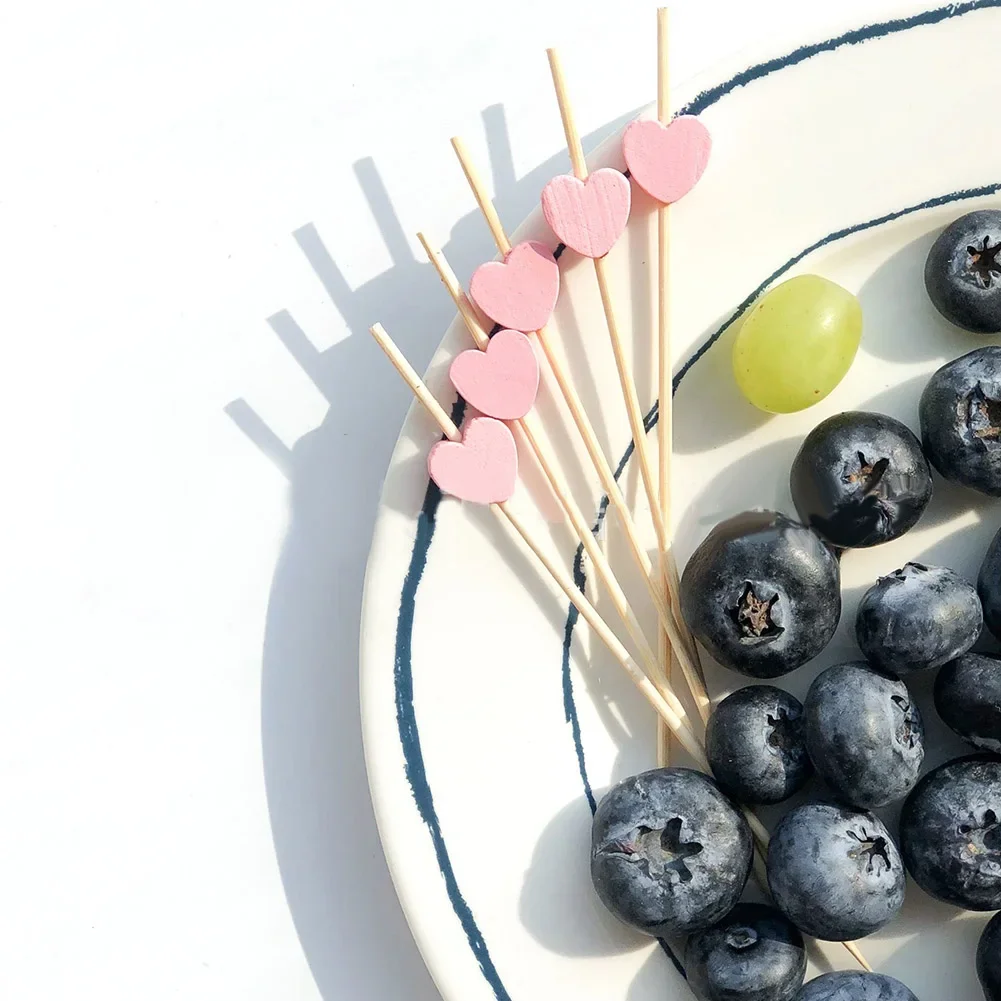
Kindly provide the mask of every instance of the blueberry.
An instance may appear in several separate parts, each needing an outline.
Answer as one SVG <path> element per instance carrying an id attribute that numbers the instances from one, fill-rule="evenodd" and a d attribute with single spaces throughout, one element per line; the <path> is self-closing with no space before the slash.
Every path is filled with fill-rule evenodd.
<path id="1" fill-rule="evenodd" d="M 914 671 L 938 667 L 968 651 L 979 637 L 983 622 L 983 613 L 976 589 L 951 570 L 908 562 L 904 567 L 881 579 L 865 593 L 858 607 L 856 621 L 856 637 L 861 650 L 871 664 L 884 670 L 903 675 Z"/>
<path id="2" fill-rule="evenodd" d="M 804 701 L 804 731 L 807 748 L 817 771 L 840 799 L 854 806 L 871 808 L 885 805 L 906 795 L 916 784 L 924 755 L 924 732 L 920 714 L 902 681 L 861 661 L 829 667 L 814 680 Z"/>
<path id="3" fill-rule="evenodd" d="M 738 690 L 719 703 L 709 719 L 706 731 L 706 752 L 714 775 L 721 789 L 739 802 L 750 804 L 773 804 L 785 800 L 804 785 L 813 771 L 802 733 L 802 704 L 783 689 L 758 684 Z"/>
<path id="4" fill-rule="evenodd" d="M 980 938 L 976 955 L 976 970 L 987 1001 L 1001 1001 L 1001 914 L 997 914 L 989 921 Z"/>
<path id="5" fill-rule="evenodd" d="M 1001 752 L 1001 661 L 991 657 L 969 653 L 944 666 L 937 676 L 934 692 L 935 705 L 941 719 L 960 736 L 981 750 Z"/>
<path id="6" fill-rule="evenodd" d="M 820 653 L 834 634 L 841 612 L 840 573 L 836 559 L 812 531 L 780 514 L 770 511 L 751 511 L 717 524 L 691 557 L 680 580 L 682 613 L 691 631 L 721 665 L 751 677 L 771 678 L 786 674 Z"/>
<path id="7" fill-rule="evenodd" d="M 941 367 L 930 379 L 921 396 L 919 414 L 924 450 L 933 466 L 946 478 L 992 496 L 1001 496 L 1001 347 L 990 346 L 975 350 Z"/>
<path id="8" fill-rule="evenodd" d="M 649 771 L 626 780 L 613 787 L 600 802 L 592 823 L 591 878 L 600 899 L 618 918 L 652 936 L 669 937 L 701 930 L 723 917 L 739 899 L 750 872 L 753 841 L 746 821 L 708 776 L 690 769 L 668 768 Z"/>
<path id="9" fill-rule="evenodd" d="M 812 980 L 804 986 L 796 996 L 795 1001 L 918 1001 L 915 995 L 900 981 L 887 975 L 849 971 L 843 971 L 824 974 Z"/>
<path id="10" fill-rule="evenodd" d="M 789 811 L 772 834 L 767 859 L 767 878 L 776 906 L 804 933 L 823 940 L 842 941 L 859 939 L 883 927 L 899 911 L 904 899 L 905 875 L 899 852 L 884 824 L 871 813 L 827 804 L 809 803 Z"/>
<path id="11" fill-rule="evenodd" d="M 899 537 L 917 522 L 932 496 L 931 472 L 917 437 L 901 422 L 878 413 L 850 412 L 834 415 L 815 427 L 805 439 L 792 464 L 790 482 L 793 500 L 801 520 L 837 548 L 870 547 Z"/>
<path id="12" fill-rule="evenodd" d="M 779 911 L 767 905 L 752 903 L 738 903 L 724 919 L 711 927 L 690 937 L 685 950 L 685 963 L 689 986 L 700 1001 L 790 1001 L 802 984 L 806 968 L 806 955 L 801 934 Z"/>
<path id="13" fill-rule="evenodd" d="M 987 551 L 979 572 L 977 587 L 983 610 L 985 625 L 995 637 L 1001 639 L 1001 530 L 994 537 Z"/>
<path id="14" fill-rule="evenodd" d="M 927 257 L 924 274 L 926 288 L 932 302 L 942 315 L 958 326 L 977 333 L 995 333 L 1001 331 L 1001 210 L 980 210 L 962 216 L 947 227 L 936 240 Z"/>
<path id="15" fill-rule="evenodd" d="M 949 761 L 925 776 L 906 800 L 900 818 L 901 849 L 908 871 L 921 888 L 934 897 L 968 910 L 995 910 L 1001 907 L 1001 761 L 983 755 Z"/>

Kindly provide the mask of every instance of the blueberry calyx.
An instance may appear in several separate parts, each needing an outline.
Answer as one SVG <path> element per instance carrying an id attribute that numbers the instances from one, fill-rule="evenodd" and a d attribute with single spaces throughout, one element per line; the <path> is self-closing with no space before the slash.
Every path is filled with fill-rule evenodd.
<path id="1" fill-rule="evenodd" d="M 851 484 L 858 484 L 860 493 L 864 496 L 877 492 L 880 483 L 890 464 L 890 459 L 883 457 L 874 462 L 867 459 L 862 451 L 858 451 L 856 455 L 859 468 L 850 470 L 847 466 L 844 475 L 845 482 Z"/>
<path id="2" fill-rule="evenodd" d="M 967 430 L 973 438 L 982 441 L 984 445 L 997 444 L 997 440 L 1001 434 L 1001 401 L 990 397 L 983 389 L 979 381 L 966 398 L 966 420 Z"/>
<path id="3" fill-rule="evenodd" d="M 890 527 L 890 515 L 885 506 L 886 488 L 882 481 L 890 466 L 890 459 L 885 457 L 872 461 L 861 451 L 856 451 L 857 469 L 854 462 L 846 463 L 843 479 L 845 483 L 855 488 L 855 500 L 848 505 L 843 512 L 825 520 L 820 518 L 817 523 L 826 530 L 838 530 L 837 525 L 849 525 L 854 518 L 868 519 L 882 532 Z"/>
<path id="4" fill-rule="evenodd" d="M 888 851 L 886 838 L 878 835 L 870 836 L 863 827 L 860 834 L 851 830 L 847 831 L 848 836 L 858 842 L 859 847 L 849 850 L 848 857 L 857 860 L 865 859 L 866 872 L 870 873 L 874 872 L 877 859 L 881 859 L 887 871 L 892 869 Z"/>
<path id="5" fill-rule="evenodd" d="M 959 826 L 958 833 L 967 838 L 968 842 L 963 853 L 969 860 L 978 863 L 978 868 L 994 875 L 1001 871 L 1001 825 L 994 810 L 990 809 L 985 811 L 983 822 L 977 826 L 963 824 Z"/>
<path id="6" fill-rule="evenodd" d="M 792 750 L 799 747 L 802 742 L 799 726 L 790 719 L 787 711 L 779 707 L 775 716 L 768 714 L 766 718 L 767 724 L 770 728 L 767 738 L 767 742 L 770 747 L 780 750 Z"/>
<path id="7" fill-rule="evenodd" d="M 735 608 L 731 610 L 731 615 L 738 628 L 742 639 L 761 639 L 779 635 L 784 629 L 773 620 L 773 609 L 780 599 L 777 593 L 766 599 L 758 596 L 751 582 L 747 582 Z"/>
<path id="8" fill-rule="evenodd" d="M 891 528 L 891 516 L 886 505 L 886 488 L 882 481 L 890 466 L 890 460 L 884 457 L 874 461 L 867 458 L 863 452 L 857 451 L 852 462 L 846 463 L 842 478 L 844 483 L 853 489 L 854 497 L 847 501 L 843 509 L 826 518 L 818 515 L 810 522 L 826 534 L 840 534 L 858 525 L 868 525 L 872 531 L 885 532 Z"/>
<path id="9" fill-rule="evenodd" d="M 915 745 L 914 729 L 915 721 L 912 711 L 910 702 L 902 696 L 894 695 L 890 700 L 903 712 L 903 718 L 901 724 L 896 733 L 897 739 L 908 747 L 912 749 Z"/>
<path id="10" fill-rule="evenodd" d="M 998 260 L 998 255 L 1001 250 L 1001 241 L 992 247 L 990 243 L 990 237 L 985 235 L 981 246 L 971 245 L 966 248 L 970 259 L 967 263 L 967 270 L 977 281 L 981 288 L 990 288 L 995 279 L 1001 279 L 1001 264 Z"/>
<path id="11" fill-rule="evenodd" d="M 703 852 L 703 845 L 697 842 L 681 842 L 682 819 L 677 817 L 670 820 L 662 830 L 642 825 L 636 829 L 629 839 L 610 843 L 606 848 L 602 849 L 601 854 L 625 856 L 628 861 L 645 866 L 647 873 L 652 877 L 659 877 L 671 872 L 676 873 L 680 882 L 690 882 L 692 874 L 685 861 Z"/>
<path id="12" fill-rule="evenodd" d="M 738 925 L 728 929 L 724 939 L 729 947 L 736 951 L 740 952 L 750 948 L 757 944 L 759 940 L 758 932 L 752 927 L 745 925 Z"/>
<path id="13" fill-rule="evenodd" d="M 915 571 L 918 573 L 928 573 L 930 568 L 926 565 L 910 561 L 902 567 L 895 570 L 891 573 L 877 578 L 877 583 L 905 583 L 914 573 L 908 573 L 908 570 Z"/>

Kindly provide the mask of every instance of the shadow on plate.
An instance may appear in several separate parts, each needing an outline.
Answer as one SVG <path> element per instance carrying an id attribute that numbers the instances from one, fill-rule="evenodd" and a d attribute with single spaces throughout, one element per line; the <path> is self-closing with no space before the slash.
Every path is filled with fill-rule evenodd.
<path id="1" fill-rule="evenodd" d="M 751 404 L 741 393 L 734 378 L 731 359 L 733 343 L 740 325 L 739 319 L 728 327 L 695 366 L 687 372 L 674 397 L 675 411 L 699 417 L 675 422 L 674 450 L 681 454 L 698 454 L 741 438 L 776 417 Z M 697 343 L 702 344 L 717 332 L 731 317 L 732 312 L 723 315 L 703 332 Z"/>
<path id="2" fill-rule="evenodd" d="M 789 487 L 789 469 L 802 440 L 798 435 L 769 443 L 744 454 L 703 485 L 699 492 L 679 514 L 676 536 L 685 545 L 684 558 L 699 544 L 716 524 L 741 510 L 760 508 L 776 510 L 796 518 Z M 747 490 L 748 483 L 759 485 L 753 494 Z"/>
<path id="3" fill-rule="evenodd" d="M 879 972 L 893 976 L 905 983 L 920 996 L 922 983 L 940 975 L 943 969 L 949 969 L 953 997 L 957 999 L 979 999 L 984 995 L 976 976 L 974 960 L 979 937 L 990 915 L 962 911 L 929 897 L 909 877 L 903 907 L 887 930 L 888 935 L 901 943 L 887 958 L 879 963 Z M 934 934 L 928 934 L 929 928 L 934 928 Z"/>
<path id="4" fill-rule="evenodd" d="M 577 797 L 555 814 L 539 835 L 531 862 L 525 874 L 519 905 L 519 917 L 524 927 L 546 948 L 561 955 L 574 956 L 605 956 L 633 952 L 651 944 L 650 938 L 626 926 L 607 911 L 596 895 L 591 882 L 589 868 L 591 814 L 585 798 Z M 666 956 L 658 955 L 664 970 L 671 965 Z M 595 792 L 599 800 L 605 789 Z"/>
<path id="5" fill-rule="evenodd" d="M 986 339 L 963 330 L 948 322 L 932 305 L 924 286 L 924 266 L 927 255 L 941 228 L 937 227 L 931 231 L 923 233 L 894 252 L 863 284 L 858 292 L 864 316 L 863 345 L 870 354 L 895 362 L 957 357 L 986 343 Z M 926 226 L 928 219 L 917 219 L 906 228 L 913 229 Z"/>
<path id="6" fill-rule="evenodd" d="M 348 254 L 357 233 L 323 233 L 311 222 L 299 227 L 292 236 L 339 316 L 336 326 L 349 334 L 322 352 L 287 310 L 278 312 L 266 322 L 329 404 L 324 421 L 289 448 L 245 399 L 236 399 L 225 408 L 232 421 L 289 480 L 289 526 L 273 580 L 263 636 L 261 733 L 264 776 L 277 859 L 290 911 L 321 998 L 338 1001 L 351 991 L 375 998 L 395 996 L 405 981 L 411 1001 L 440 999 L 407 930 L 379 844 L 364 767 L 359 711 L 357 630 L 366 557 L 385 472 L 411 397 L 372 341 L 367 326 L 381 320 L 418 370 L 423 370 L 456 311 L 430 265 L 415 257 L 406 231 L 421 220 L 401 221 L 372 159 L 355 164 L 357 183 L 389 252 L 392 266 L 359 287 L 352 287 L 329 247 Z M 508 223 L 517 223 L 536 206 L 543 183 L 566 166 L 556 156 L 520 179 L 515 173 L 503 107 L 496 105 L 483 111 L 499 212 Z M 445 247 L 446 255 L 464 284 L 475 267 L 496 254 L 488 232 L 470 197 L 470 212 L 456 224 Z M 393 472 L 388 495 L 403 513 L 414 517 L 423 497 L 423 476 L 416 475 L 436 434 L 430 421 L 415 458 Z M 634 116 L 630 113 L 586 138 L 589 147 Z M 374 966 L 368 958 L 372 939 L 386 943 L 383 962 Z M 439 389 L 444 386 L 444 372 L 431 375 Z M 448 183 L 463 184 L 458 168 Z"/>
<path id="7" fill-rule="evenodd" d="M 789 471 L 804 438 L 797 434 L 763 446 L 742 456 L 708 482 L 679 516 L 677 535 L 687 549 L 693 549 L 717 523 L 741 509 L 768 508 L 777 510 L 795 518 L 796 514 L 789 487 Z M 929 528 L 949 522 L 969 512 L 975 512 L 977 519 L 994 526 L 991 535 L 1001 524 L 1001 500 L 987 497 L 945 480 L 933 471 L 934 491 L 932 499 L 918 524 L 919 528 Z M 927 375 L 920 375 L 901 383 L 888 386 L 861 402 L 856 409 L 882 413 L 899 419 L 920 436 L 917 414 L 918 399 L 927 382 Z M 759 486 L 753 494 L 745 489 L 750 482 Z M 685 422 L 686 427 L 700 422 Z M 850 551 L 844 558 L 851 559 Z"/>
<path id="8" fill-rule="evenodd" d="M 679 989 L 680 976 L 669 956 L 646 936 L 629 928 L 611 915 L 598 900 L 590 882 L 589 859 L 591 814 L 581 797 L 573 801 L 556 814 L 539 836 L 531 863 L 525 874 L 518 912 L 523 926 L 546 948 L 561 955 L 588 957 L 617 955 L 645 949 L 650 953 L 631 985 L 628 997 L 674 996 L 672 992 Z M 825 953 L 811 944 L 810 957 L 816 968 L 825 971 L 833 968 Z M 741 899 L 765 901 L 763 892 L 751 877 Z M 668 944 L 678 959 L 683 960 L 685 942 L 683 938 Z M 828 945 L 828 955 L 837 949 Z"/>

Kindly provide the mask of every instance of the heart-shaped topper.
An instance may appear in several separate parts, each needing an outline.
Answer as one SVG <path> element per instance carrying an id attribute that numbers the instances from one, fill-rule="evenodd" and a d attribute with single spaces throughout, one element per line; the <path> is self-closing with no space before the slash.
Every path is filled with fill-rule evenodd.
<path id="1" fill-rule="evenodd" d="M 710 133 L 695 116 L 682 116 L 674 119 L 666 126 L 655 120 L 633 121 L 623 133 L 622 148 L 625 161 L 632 176 L 638 185 L 652 197 L 665 204 L 677 201 L 691 190 L 702 176 L 710 156 L 712 143 Z"/>
<path id="2" fill-rule="evenodd" d="M 560 286 L 559 268 L 551 251 L 544 244 L 529 241 L 518 244 L 509 251 L 502 262 L 494 261 L 483 264 L 475 271 L 470 282 L 470 296 L 476 304 L 488 317 L 505 327 L 526 332 L 538 330 L 547 324 L 555 308 Z"/>
<path id="3" fill-rule="evenodd" d="M 473 349 L 462 352 L 454 360 L 450 368 L 450 378 L 458 393 L 482 414 L 503 420 L 516 420 L 525 416 L 534 404 L 539 385 L 539 363 L 531 343 L 525 333 L 505 328 L 493 336 L 484 351 Z"/>
<path id="4" fill-rule="evenodd" d="M 508 500 L 514 493 L 517 477 L 518 464 L 516 444 L 509 428 L 501 421 L 488 417 L 476 417 L 466 425 L 461 442 L 445 441 L 436 443 L 429 452 L 428 467 L 430 476 L 443 492 L 468 501 L 485 504 L 498 503 Z"/>
<path id="5" fill-rule="evenodd" d="M 624 230 L 628 220 L 631 198 L 631 190 L 628 180 L 620 171 L 610 168 L 600 168 L 582 181 L 572 175 L 560 175 L 546 184 L 541 196 L 543 212 L 547 222 L 562 243 L 584 256 L 598 258 L 607 254 Z"/>

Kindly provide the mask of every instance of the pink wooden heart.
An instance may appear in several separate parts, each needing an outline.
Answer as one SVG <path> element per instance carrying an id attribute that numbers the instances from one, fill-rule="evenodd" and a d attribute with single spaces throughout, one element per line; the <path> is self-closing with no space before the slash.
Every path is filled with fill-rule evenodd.
<path id="1" fill-rule="evenodd" d="M 436 443 L 430 451 L 428 458 L 429 474 L 442 491 L 464 500 L 482 504 L 499 503 L 507 500 L 513 495 L 517 477 L 518 462 L 516 445 L 510 429 L 501 421 L 488 417 L 476 417 L 466 425 L 461 442 L 444 441 Z"/>
<path id="2" fill-rule="evenodd" d="M 539 363 L 531 343 L 525 333 L 505 328 L 491 338 L 485 351 L 475 349 L 464 351 L 455 358 L 450 368 L 450 378 L 458 393 L 482 414 L 503 420 L 517 420 L 526 415 L 534 404 L 539 384 Z"/>
<path id="3" fill-rule="evenodd" d="M 542 206 L 546 221 L 562 243 L 584 256 L 596 258 L 606 255 L 626 227 L 630 210 L 631 190 L 628 181 L 622 173 L 611 168 L 602 168 L 589 175 L 584 182 L 571 175 L 561 175 L 548 182 L 542 193 Z"/>
<path id="4" fill-rule="evenodd" d="M 474 272 L 470 284 L 470 297 L 486 315 L 504 327 L 526 332 L 540 329 L 548 323 L 557 302 L 560 281 L 559 268 L 550 250 L 543 244 L 536 242 L 523 242 L 512 248 L 502 262 L 494 261 L 483 264 Z"/>
<path id="5" fill-rule="evenodd" d="M 654 120 L 635 121 L 628 126 L 623 135 L 622 146 L 624 158 L 632 177 L 641 188 L 654 198 L 665 204 L 677 201 L 695 186 L 707 166 L 712 146 L 711 137 L 704 125 L 695 116 L 680 116 L 665 126 Z"/>

